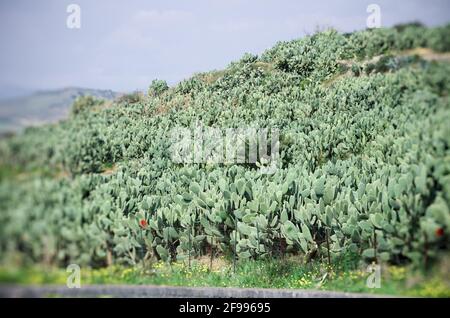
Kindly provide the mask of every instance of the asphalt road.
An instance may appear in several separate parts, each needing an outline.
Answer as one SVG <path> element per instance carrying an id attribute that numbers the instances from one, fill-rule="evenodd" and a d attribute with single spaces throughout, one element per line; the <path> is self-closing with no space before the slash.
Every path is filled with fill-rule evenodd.
<path id="1" fill-rule="evenodd" d="M 281 289 L 269 289 L 237 288 L 185 287 L 116 285 L 90 285 L 82 286 L 78 289 L 70 289 L 65 286 L 57 286 L 53 285 L 43 286 L 28 286 L 6 285 L 0 285 L 0 298 L 20 298 L 65 297 L 108 297 L 131 298 L 360 298 L 387 297 L 378 295 L 324 291 Z"/>

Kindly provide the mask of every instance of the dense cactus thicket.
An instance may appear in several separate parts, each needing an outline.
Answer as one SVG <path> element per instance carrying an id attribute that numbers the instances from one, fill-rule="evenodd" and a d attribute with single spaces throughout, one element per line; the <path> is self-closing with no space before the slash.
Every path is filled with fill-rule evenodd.
<path id="1" fill-rule="evenodd" d="M 198 74 L 169 88 L 164 81 L 154 81 L 146 98 L 123 98 L 110 105 L 90 99 L 76 101 L 71 118 L 58 124 L 29 129 L 21 135 L 3 141 L 0 146 L 0 163 L 3 167 L 0 186 L 0 256 L 5 258 L 17 251 L 29 261 L 63 265 L 69 263 L 99 266 L 114 263 L 135 263 L 150 257 L 166 260 L 186 259 L 212 253 L 234 255 L 240 258 L 270 258 L 293 254 L 305 259 L 318 258 L 328 261 L 349 253 L 359 254 L 365 261 L 412 262 L 429 262 L 448 250 L 450 225 L 450 140 L 449 63 L 445 52 L 450 51 L 450 26 L 428 29 L 416 24 L 389 29 L 370 30 L 347 34 L 327 31 L 293 41 L 279 43 L 259 56 L 247 54 L 221 71 Z M 264 175 L 252 164 L 182 164 L 171 161 L 169 132 L 174 127 L 195 127 L 199 122 L 208 127 L 256 127 L 277 128 L 280 132 L 280 160 L 276 173 Z"/>

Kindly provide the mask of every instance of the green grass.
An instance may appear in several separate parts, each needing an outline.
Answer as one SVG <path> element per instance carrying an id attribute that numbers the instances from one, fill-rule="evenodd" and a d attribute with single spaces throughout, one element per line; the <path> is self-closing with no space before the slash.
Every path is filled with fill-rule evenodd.
<path id="1" fill-rule="evenodd" d="M 5 181 L 18 182 L 26 180 L 32 177 L 52 178 L 56 178 L 65 172 L 58 168 L 42 167 L 25 167 L 19 164 L 8 164 L 0 163 L 0 181 Z"/>
<path id="2" fill-rule="evenodd" d="M 450 297 L 450 281 L 444 265 L 426 273 L 408 266 L 401 267 L 384 265 L 381 269 L 381 288 L 367 288 L 366 281 L 370 274 L 364 267 L 358 266 L 357 262 L 351 259 L 345 259 L 330 267 L 317 262 L 306 265 L 300 263 L 294 259 L 265 261 L 245 261 L 238 263 L 235 273 L 231 263 L 222 258 L 214 260 L 212 269 L 207 259 L 193 260 L 190 267 L 185 263 L 169 263 L 157 262 L 131 267 L 112 266 L 107 268 L 97 269 L 81 268 L 81 284 L 111 284 L 158 285 L 204 287 L 278 288 L 327 290 L 364 293 L 403 296 L 438 297 Z M 0 282 L 5 283 L 28 284 L 65 284 L 69 273 L 62 269 L 35 266 L 31 267 L 0 267 Z"/>

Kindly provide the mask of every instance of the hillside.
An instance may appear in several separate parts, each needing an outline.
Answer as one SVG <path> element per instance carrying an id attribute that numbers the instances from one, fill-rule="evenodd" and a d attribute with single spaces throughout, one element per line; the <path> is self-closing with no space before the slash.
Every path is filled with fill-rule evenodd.
<path id="1" fill-rule="evenodd" d="M 114 264 L 136 264 L 145 259 L 169 261 L 185 260 L 206 255 L 236 255 L 238 259 L 272 259 L 291 255 L 304 261 L 319 260 L 328 263 L 351 253 L 366 262 L 410 263 L 427 266 L 448 253 L 450 224 L 450 125 L 449 76 L 450 26 L 429 29 L 415 25 L 392 29 L 377 29 L 343 35 L 331 30 L 293 41 L 279 43 L 259 56 L 247 54 L 223 70 L 197 74 L 173 87 L 167 87 L 164 81 L 153 81 L 148 96 L 123 98 L 108 106 L 90 98 L 78 99 L 68 120 L 52 125 L 27 129 L 24 134 L 2 142 L 0 146 L 1 181 L 0 186 L 0 250 L 3 257 L 18 252 L 28 261 L 62 265 L 73 263 L 98 267 Z M 206 162 L 190 163 L 172 160 L 173 129 L 182 127 L 192 131 L 201 126 L 221 129 L 259 127 L 279 132 L 279 156 L 271 173 L 261 173 L 261 166 L 275 157 L 258 156 L 257 161 L 248 163 Z"/>
<path id="2" fill-rule="evenodd" d="M 21 97 L 17 97 L 4 100 L 0 100 L 0 132 L 17 131 L 22 129 L 28 126 L 39 125 L 56 122 L 67 117 L 70 107 L 78 97 L 87 96 L 92 96 L 103 99 L 112 100 L 120 95 L 109 90 L 99 90 L 71 87 L 62 89 L 45 91 L 41 91 Z"/>

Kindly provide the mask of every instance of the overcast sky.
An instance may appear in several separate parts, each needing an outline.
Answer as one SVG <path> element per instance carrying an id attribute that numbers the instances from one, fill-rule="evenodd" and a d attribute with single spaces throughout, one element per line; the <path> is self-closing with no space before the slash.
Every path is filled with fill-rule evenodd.
<path id="1" fill-rule="evenodd" d="M 317 29 L 331 26 L 340 31 L 351 31 L 365 28 L 368 14 L 365 10 L 370 3 L 380 4 L 382 26 L 391 26 L 400 22 L 419 21 L 427 25 L 441 25 L 450 22 L 450 0 L 401 0 L 391 1 L 369 0 L 315 1 L 283 0 L 73 0 L 0 0 L 0 90 L 47 89 L 71 86 L 112 89 L 118 91 L 129 91 L 146 88 L 154 78 L 164 79 L 173 84 L 195 72 L 224 68 L 230 61 L 240 58 L 245 52 L 260 53 L 280 40 L 287 40 L 300 37 Z M 67 6 L 73 2 L 81 7 L 81 29 L 70 29 L 66 27 Z"/>

